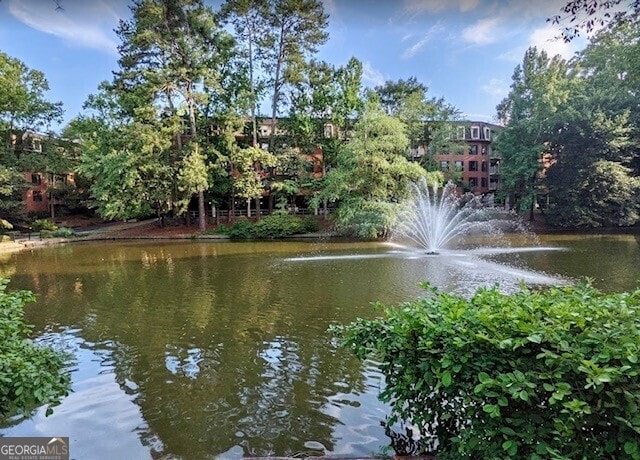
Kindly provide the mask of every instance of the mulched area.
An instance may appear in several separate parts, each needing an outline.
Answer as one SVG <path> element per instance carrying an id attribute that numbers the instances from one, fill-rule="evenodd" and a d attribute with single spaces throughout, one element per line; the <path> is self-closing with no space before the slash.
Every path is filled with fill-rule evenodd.
<path id="1" fill-rule="evenodd" d="M 158 237 L 176 237 L 196 235 L 201 234 L 197 225 L 189 225 L 191 226 L 170 224 L 162 226 L 158 222 L 153 222 L 147 224 L 117 231 L 117 236 L 128 237 L 139 237 L 143 236 Z M 206 230 L 214 230 L 214 225 L 209 225 Z"/>

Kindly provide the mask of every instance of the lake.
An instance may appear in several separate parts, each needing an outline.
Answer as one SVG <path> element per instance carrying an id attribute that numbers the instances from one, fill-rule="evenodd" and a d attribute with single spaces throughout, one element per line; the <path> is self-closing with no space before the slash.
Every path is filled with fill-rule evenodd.
<path id="1" fill-rule="evenodd" d="M 0 275 L 11 278 L 10 289 L 31 289 L 38 297 L 37 303 L 26 307 L 27 321 L 35 325 L 37 340 L 70 352 L 73 390 L 48 418 L 43 407 L 28 419 L 14 418 L 0 427 L 0 436 L 70 436 L 72 458 L 236 458 L 244 456 L 302 456 L 306 455 L 371 456 L 382 453 L 389 443 L 380 424 L 389 411 L 376 397 L 384 383 L 373 362 L 362 364 L 338 346 L 326 328 L 377 314 L 370 304 L 378 300 L 392 305 L 422 292 L 417 283 L 427 281 L 443 288 L 469 293 L 477 287 L 498 283 L 506 290 L 516 289 L 521 278 L 530 284 L 571 283 L 588 276 L 604 291 L 630 290 L 640 286 L 640 235 L 545 235 L 538 237 L 538 247 L 514 237 L 510 251 L 474 250 L 428 256 L 386 243 L 301 241 L 257 243 L 203 242 L 127 242 L 79 243 L 0 255 Z"/>

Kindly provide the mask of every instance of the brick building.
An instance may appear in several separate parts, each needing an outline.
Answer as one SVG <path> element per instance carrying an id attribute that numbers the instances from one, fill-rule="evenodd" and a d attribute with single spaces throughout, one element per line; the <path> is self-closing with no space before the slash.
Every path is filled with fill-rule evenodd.
<path id="1" fill-rule="evenodd" d="M 477 195 L 487 195 L 496 191 L 500 181 L 500 157 L 493 147 L 496 135 L 502 127 L 489 123 L 472 121 L 461 123 L 454 127 L 454 131 L 451 135 L 453 139 L 463 142 L 461 150 L 453 152 L 435 154 L 434 159 L 447 178 L 457 182 L 465 190 L 470 191 Z"/>

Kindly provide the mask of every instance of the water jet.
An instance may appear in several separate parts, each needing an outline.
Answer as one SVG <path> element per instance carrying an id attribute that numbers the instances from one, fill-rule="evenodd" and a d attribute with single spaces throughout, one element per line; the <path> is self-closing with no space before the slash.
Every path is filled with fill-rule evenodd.
<path id="1" fill-rule="evenodd" d="M 484 233 L 500 234 L 499 221 L 494 218 L 496 211 L 482 207 L 479 199 L 470 194 L 458 196 L 455 185 L 449 181 L 440 191 L 435 187 L 429 187 L 424 179 L 418 183 L 412 184 L 412 195 L 403 205 L 397 222 L 393 232 L 393 237 L 425 251 L 427 255 L 435 255 L 445 248 L 457 237 L 468 234 L 473 230 L 480 230 Z"/>

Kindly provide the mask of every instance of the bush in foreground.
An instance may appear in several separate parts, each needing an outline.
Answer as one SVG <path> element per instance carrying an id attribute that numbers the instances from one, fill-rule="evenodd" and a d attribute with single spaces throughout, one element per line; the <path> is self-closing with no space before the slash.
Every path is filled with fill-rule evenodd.
<path id="1" fill-rule="evenodd" d="M 393 421 L 399 419 L 412 423 L 420 430 L 425 451 L 437 452 L 439 458 L 617 459 L 624 458 L 640 459 L 640 290 L 631 293 L 605 294 L 588 285 L 531 291 L 524 288 L 512 295 L 503 294 L 496 288 L 479 290 L 470 298 L 442 292 L 425 285 L 431 295 L 391 308 L 380 306 L 386 316 L 372 320 L 360 320 L 338 330 L 344 336 L 344 342 L 359 358 L 372 357 L 380 361 L 387 384 L 380 397 L 393 408 Z"/>
<path id="2" fill-rule="evenodd" d="M 63 371 L 64 363 L 64 356 L 46 347 L 37 345 L 27 339 L 31 329 L 24 322 L 24 305 L 35 300 L 33 293 L 26 291 L 6 292 L 7 279 L 0 279 L 0 419 L 16 413 L 25 413 L 43 404 L 58 402 L 59 398 L 67 392 L 70 381 L 69 374 Z"/>

